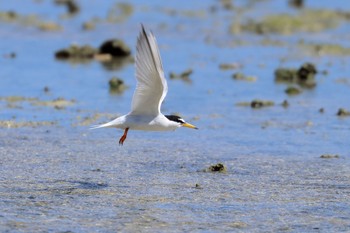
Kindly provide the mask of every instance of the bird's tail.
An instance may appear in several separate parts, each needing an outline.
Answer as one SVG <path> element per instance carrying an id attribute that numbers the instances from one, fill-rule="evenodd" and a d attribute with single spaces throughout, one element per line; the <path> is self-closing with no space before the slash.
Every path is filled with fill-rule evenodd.
<path id="1" fill-rule="evenodd" d="M 96 129 L 100 128 L 111 127 L 112 123 L 111 125 L 111 122 L 109 122 L 107 123 L 98 125 L 94 125 L 90 127 L 90 130 Z"/>

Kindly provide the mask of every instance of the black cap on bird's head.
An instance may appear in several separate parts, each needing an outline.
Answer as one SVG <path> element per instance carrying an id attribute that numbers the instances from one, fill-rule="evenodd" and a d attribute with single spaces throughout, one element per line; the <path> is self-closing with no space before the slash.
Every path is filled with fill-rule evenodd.
<path id="1" fill-rule="evenodd" d="M 189 128 L 198 129 L 197 127 L 191 124 L 185 122 L 181 117 L 174 115 L 165 115 L 166 118 L 171 121 L 179 123 L 181 126 Z"/>

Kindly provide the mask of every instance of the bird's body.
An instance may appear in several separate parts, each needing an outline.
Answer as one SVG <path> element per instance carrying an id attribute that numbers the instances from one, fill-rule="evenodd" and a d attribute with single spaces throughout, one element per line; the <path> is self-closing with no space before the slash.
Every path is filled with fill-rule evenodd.
<path id="1" fill-rule="evenodd" d="M 161 59 L 158 47 L 153 33 L 147 34 L 143 26 L 137 41 L 136 68 L 136 73 L 137 85 L 132 100 L 131 111 L 127 114 L 119 117 L 107 123 L 93 127 L 94 128 L 99 128 L 110 127 L 123 129 L 124 133 L 119 142 L 122 146 L 127 136 L 128 130 L 159 131 L 172 131 L 180 127 L 185 127 L 197 129 L 196 127 L 186 122 L 180 117 L 173 115 L 163 115 L 160 110 L 163 101 L 167 93 L 168 89 L 167 83 L 165 78 Z"/>
<path id="2" fill-rule="evenodd" d="M 124 129 L 128 128 L 132 130 L 153 131 L 172 131 L 178 128 L 178 123 L 169 120 L 162 114 L 156 115 L 158 116 L 146 115 L 136 115 L 128 114 L 119 117 L 108 123 L 100 125 L 94 128 L 111 127 L 122 129 Z"/>

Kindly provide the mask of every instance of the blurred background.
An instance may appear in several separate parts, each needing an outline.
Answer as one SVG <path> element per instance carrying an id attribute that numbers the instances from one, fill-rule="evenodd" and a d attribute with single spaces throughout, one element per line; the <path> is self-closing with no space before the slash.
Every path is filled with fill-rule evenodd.
<path id="1" fill-rule="evenodd" d="M 40 0 L 26 1 L 1 1 L 0 8 L 0 67 L 0 127 L 5 128 L 50 126 L 71 127 L 84 127 L 103 122 L 128 112 L 135 84 L 133 60 L 135 53 L 135 46 L 141 23 L 157 37 L 169 86 L 169 92 L 162 109 L 164 113 L 179 114 L 202 129 L 201 135 L 214 135 L 217 140 L 232 144 L 269 146 L 285 146 L 282 151 L 302 143 L 308 152 L 320 149 L 319 142 L 326 146 L 318 153 L 331 151 L 348 154 L 349 116 L 350 105 L 349 100 L 350 81 L 348 61 L 350 53 L 350 4 L 345 1 L 321 1 L 311 0 L 299 1 L 255 0 L 243 1 L 189 1 L 185 3 L 157 1 L 94 1 L 60 0 L 50 1 Z M 305 76 L 297 76 L 300 69 L 306 66 Z M 105 42 L 106 51 L 101 50 Z M 256 137 L 257 133 L 264 137 Z"/>

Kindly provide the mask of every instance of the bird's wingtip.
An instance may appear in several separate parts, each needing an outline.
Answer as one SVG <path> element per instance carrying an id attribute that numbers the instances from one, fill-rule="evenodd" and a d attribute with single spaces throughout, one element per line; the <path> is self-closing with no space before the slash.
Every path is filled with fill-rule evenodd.
<path id="1" fill-rule="evenodd" d="M 145 34 L 146 34 L 146 31 L 143 23 L 140 23 L 141 27 L 141 31 Z"/>

